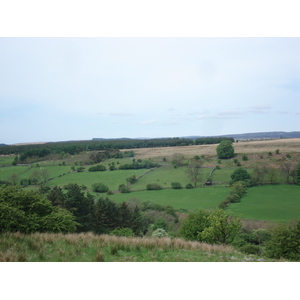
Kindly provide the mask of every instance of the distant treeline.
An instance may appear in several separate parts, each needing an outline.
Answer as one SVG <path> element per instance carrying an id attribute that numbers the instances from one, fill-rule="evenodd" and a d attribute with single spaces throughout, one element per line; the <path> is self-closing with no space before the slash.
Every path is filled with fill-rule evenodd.
<path id="1" fill-rule="evenodd" d="M 29 145 L 9 145 L 0 147 L 0 155 L 7 155 L 11 154 L 20 155 L 19 161 L 23 161 L 31 157 L 44 157 L 50 154 L 55 153 L 53 154 L 67 153 L 71 155 L 78 154 L 84 151 L 103 151 L 109 149 L 131 149 L 140 148 L 163 147 L 185 146 L 192 145 L 217 144 L 224 140 L 229 140 L 234 141 L 234 138 L 222 137 L 218 137 L 216 138 L 201 138 L 195 139 L 175 138 L 147 139 L 143 140 L 139 139 L 119 140 L 91 141 L 63 142 Z"/>

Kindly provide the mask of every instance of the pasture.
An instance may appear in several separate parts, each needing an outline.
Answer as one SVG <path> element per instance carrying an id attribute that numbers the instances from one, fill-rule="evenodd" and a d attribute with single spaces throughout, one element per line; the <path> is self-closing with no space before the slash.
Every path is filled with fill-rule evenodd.
<path id="1" fill-rule="evenodd" d="M 169 205 L 179 210 L 198 210 L 200 209 L 215 210 L 220 203 L 226 198 L 229 192 L 229 188 L 221 187 L 199 187 L 201 188 L 189 189 L 169 189 L 145 191 L 140 191 L 128 193 L 110 195 L 109 198 L 113 200 L 118 203 L 132 199 L 137 200 L 154 202 L 165 206 Z"/>
<path id="2" fill-rule="evenodd" d="M 279 221 L 284 222 L 295 219 L 300 219 L 300 186 L 292 185 L 265 185 L 263 186 L 259 186 L 248 188 L 247 194 L 243 196 L 240 203 L 233 203 L 228 207 L 228 211 L 232 212 L 234 216 L 240 217 L 243 219 L 261 220 L 274 221 Z"/>

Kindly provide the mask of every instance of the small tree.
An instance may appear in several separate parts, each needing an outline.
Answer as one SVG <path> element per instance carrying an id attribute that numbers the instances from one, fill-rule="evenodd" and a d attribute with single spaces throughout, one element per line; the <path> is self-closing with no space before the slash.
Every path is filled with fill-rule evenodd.
<path id="1" fill-rule="evenodd" d="M 96 183 L 92 184 L 92 190 L 95 192 L 100 193 L 104 193 L 108 191 L 109 189 L 105 184 L 101 183 Z"/>
<path id="2" fill-rule="evenodd" d="M 178 182 L 172 182 L 171 185 L 173 189 L 182 189 L 182 185 Z"/>
<path id="3" fill-rule="evenodd" d="M 250 179 L 250 174 L 247 172 L 248 171 L 242 168 L 239 168 L 235 170 L 231 175 L 231 179 L 230 184 L 233 184 L 234 182 L 241 181 L 245 181 Z"/>
<path id="4" fill-rule="evenodd" d="M 219 209 L 213 213 L 208 217 L 209 223 L 210 221 L 210 226 L 206 228 L 200 233 L 199 233 L 203 241 L 210 243 L 223 244 L 228 244 L 232 243 L 235 237 L 239 232 L 242 225 L 240 219 L 231 217 L 230 215 L 223 210 Z"/>
<path id="5" fill-rule="evenodd" d="M 201 167 L 203 163 L 203 162 L 200 161 L 192 163 L 189 167 L 188 165 L 186 172 L 190 180 L 194 183 L 194 187 L 196 188 L 197 184 L 197 182 L 200 182 L 202 180 Z"/>
<path id="6" fill-rule="evenodd" d="M 216 149 L 218 157 L 218 158 L 223 159 L 228 159 L 234 157 L 234 149 L 232 145 L 232 142 L 227 140 L 223 140 L 225 141 L 221 141 L 219 145 L 218 145 Z"/>

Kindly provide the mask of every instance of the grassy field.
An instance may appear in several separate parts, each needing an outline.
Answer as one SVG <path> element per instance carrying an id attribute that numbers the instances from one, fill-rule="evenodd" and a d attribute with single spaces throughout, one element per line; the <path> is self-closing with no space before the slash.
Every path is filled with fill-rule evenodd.
<path id="1" fill-rule="evenodd" d="M 249 188 L 246 195 L 242 197 L 242 202 L 231 204 L 227 210 L 230 211 L 236 216 L 238 216 L 244 219 L 279 221 L 285 222 L 294 219 L 300 219 L 300 186 L 290 185 L 267 185 L 263 186 L 258 186 Z"/>
<path id="2" fill-rule="evenodd" d="M 127 201 L 132 198 L 136 198 L 142 201 L 152 201 L 159 204 L 164 205 L 170 205 L 176 209 L 194 210 L 203 209 L 213 210 L 224 200 L 225 200 L 229 192 L 229 188 L 221 187 L 200 187 L 202 188 L 190 189 L 181 189 L 177 190 L 171 189 L 166 189 L 155 191 L 140 191 L 128 193 L 111 195 L 108 197 L 117 202 Z"/>
<path id="3" fill-rule="evenodd" d="M 167 238 L 132 238 L 103 235 L 95 235 L 91 233 L 81 234 L 47 234 L 37 233 L 28 235 L 17 233 L 6 233 L 0 235 L 0 262 L 236 262 L 259 261 L 274 261 L 267 258 L 263 258 L 255 255 L 246 255 L 236 250 L 232 247 L 228 245 L 212 245 L 203 243 L 188 241 L 178 238 L 173 239 Z"/>
<path id="4" fill-rule="evenodd" d="M 171 182 L 177 182 L 181 183 L 184 188 L 188 183 L 191 183 L 191 181 L 186 173 L 187 168 L 185 167 L 176 168 L 172 167 L 160 167 L 148 173 L 131 186 L 132 189 L 135 190 L 145 189 L 148 183 L 155 183 L 160 184 L 163 188 L 167 188 L 171 187 Z M 210 167 L 201 169 L 202 179 L 198 184 L 198 187 L 202 185 L 208 177 L 211 171 Z"/>
<path id="5" fill-rule="evenodd" d="M 61 186 L 71 183 L 77 183 L 80 185 L 86 185 L 90 190 L 93 183 L 97 183 L 101 182 L 108 186 L 111 191 L 117 190 L 120 184 L 126 184 L 126 178 L 135 174 L 137 178 L 148 170 L 145 169 L 141 169 L 137 170 L 118 170 L 114 171 L 92 172 L 76 172 L 68 174 L 62 177 L 57 178 L 48 182 L 49 187 L 54 185 Z"/>
<path id="6" fill-rule="evenodd" d="M 28 169 L 28 166 L 11 166 L 7 167 L 0 167 L 0 180 L 9 180 L 10 177 L 14 174 L 18 174 L 27 170 L 25 169 Z"/>

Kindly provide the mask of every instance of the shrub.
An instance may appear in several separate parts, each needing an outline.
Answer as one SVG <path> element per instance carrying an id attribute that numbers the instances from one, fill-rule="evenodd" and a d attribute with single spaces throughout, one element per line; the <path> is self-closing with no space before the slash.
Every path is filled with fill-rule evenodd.
<path id="1" fill-rule="evenodd" d="M 243 162 L 244 161 L 248 161 L 248 156 L 244 154 L 242 157 Z"/>
<path id="2" fill-rule="evenodd" d="M 106 171 L 106 167 L 103 165 L 100 164 L 89 168 L 88 171 L 91 172 L 102 171 Z"/>
<path id="3" fill-rule="evenodd" d="M 249 244 L 247 244 L 239 248 L 239 250 L 245 253 L 250 254 L 256 254 L 256 255 L 260 254 L 261 250 L 261 248 L 257 245 Z"/>
<path id="4" fill-rule="evenodd" d="M 108 192 L 109 188 L 107 186 L 102 183 L 94 183 L 92 186 L 92 190 L 95 192 L 99 193 L 103 193 Z"/>
<path id="5" fill-rule="evenodd" d="M 109 233 L 109 235 L 122 236 L 129 237 L 133 237 L 135 236 L 131 228 L 118 228 L 116 229 L 115 229 Z"/>
<path id="6" fill-rule="evenodd" d="M 158 184 L 154 183 L 149 183 L 148 185 L 147 183 L 146 189 L 149 190 L 161 190 L 162 188 L 162 186 Z"/>
<path id="7" fill-rule="evenodd" d="M 235 170 L 231 175 L 231 179 L 230 184 L 232 184 L 237 181 L 243 181 L 248 180 L 250 179 L 250 175 L 247 170 L 246 170 L 242 168 L 239 168 Z"/>
<path id="8" fill-rule="evenodd" d="M 278 149 L 276 149 L 275 153 L 278 154 L 279 154 L 280 150 Z"/>
<path id="9" fill-rule="evenodd" d="M 266 252 L 269 257 L 274 258 L 285 258 L 294 261 L 300 261 L 300 241 L 299 237 L 300 233 L 300 219 L 294 223 L 286 224 L 281 224 L 272 230 L 272 235 L 270 240 L 266 244 Z"/>
<path id="10" fill-rule="evenodd" d="M 190 183 L 186 185 L 186 189 L 193 189 L 195 187 Z"/>
<path id="11" fill-rule="evenodd" d="M 182 187 L 182 185 L 178 182 L 172 182 L 171 185 L 173 189 L 181 189 Z"/>
<path id="12" fill-rule="evenodd" d="M 167 232 L 163 229 L 161 228 L 159 228 L 155 230 L 152 234 L 153 237 L 166 237 L 168 236 Z"/>
<path id="13" fill-rule="evenodd" d="M 130 192 L 130 188 L 128 187 L 123 184 L 122 184 L 120 185 L 119 186 L 119 191 L 122 193 L 129 193 Z"/>

